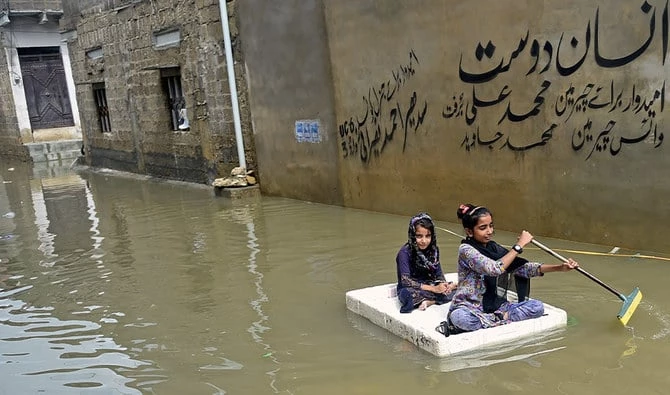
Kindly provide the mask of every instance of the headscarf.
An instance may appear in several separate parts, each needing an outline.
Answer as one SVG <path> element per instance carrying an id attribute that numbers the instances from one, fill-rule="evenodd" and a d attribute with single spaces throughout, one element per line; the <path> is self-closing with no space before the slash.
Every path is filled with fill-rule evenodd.
<path id="1" fill-rule="evenodd" d="M 436 237 L 434 224 L 432 218 L 426 213 L 422 212 L 414 216 L 410 219 L 408 231 L 408 244 L 411 250 L 413 259 L 412 262 L 419 267 L 430 272 L 433 272 L 437 270 L 439 266 L 439 250 L 436 243 Z M 421 220 L 428 222 L 430 231 L 432 232 L 431 241 L 428 247 L 422 253 L 416 242 L 416 225 Z"/>

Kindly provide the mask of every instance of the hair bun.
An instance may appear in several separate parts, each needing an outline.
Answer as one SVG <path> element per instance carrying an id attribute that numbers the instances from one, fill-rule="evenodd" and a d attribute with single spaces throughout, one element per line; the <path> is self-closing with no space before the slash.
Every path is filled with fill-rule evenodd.
<path id="1" fill-rule="evenodd" d="M 462 219 L 472 207 L 472 205 L 468 204 L 460 204 L 457 211 L 457 217 L 460 219 Z"/>

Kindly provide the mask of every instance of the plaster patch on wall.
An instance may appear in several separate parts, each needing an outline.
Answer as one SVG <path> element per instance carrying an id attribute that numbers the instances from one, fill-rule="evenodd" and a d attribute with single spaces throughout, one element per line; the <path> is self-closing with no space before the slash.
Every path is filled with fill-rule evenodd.
<path id="1" fill-rule="evenodd" d="M 318 120 L 295 120 L 295 135 L 296 139 L 299 143 L 303 142 L 314 143 L 321 143 L 320 130 L 320 124 Z"/>

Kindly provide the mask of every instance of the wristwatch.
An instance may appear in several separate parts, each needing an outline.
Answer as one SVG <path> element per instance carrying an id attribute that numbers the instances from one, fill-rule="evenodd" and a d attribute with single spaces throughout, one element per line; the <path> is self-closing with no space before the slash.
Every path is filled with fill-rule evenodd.
<path id="1" fill-rule="evenodd" d="M 518 253 L 516 254 L 521 254 L 523 252 L 523 248 L 520 245 L 516 244 L 512 246 L 512 249 L 516 251 Z"/>

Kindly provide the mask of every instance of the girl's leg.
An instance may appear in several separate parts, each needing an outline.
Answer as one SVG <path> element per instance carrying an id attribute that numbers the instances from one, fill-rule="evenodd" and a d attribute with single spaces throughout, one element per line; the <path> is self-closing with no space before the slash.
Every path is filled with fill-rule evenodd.
<path id="1" fill-rule="evenodd" d="M 446 294 L 432 294 L 435 295 L 435 300 L 437 304 L 442 304 L 447 303 L 451 301 L 455 293 L 455 290 L 450 293 L 445 295 Z"/>
<path id="2" fill-rule="evenodd" d="M 414 308 L 414 300 L 412 292 L 406 288 L 401 288 L 398 294 L 398 297 L 401 305 L 400 312 L 403 313 L 411 313 Z"/>
<path id="3" fill-rule="evenodd" d="M 438 304 L 439 305 L 447 303 L 451 301 L 455 292 L 455 290 L 448 294 L 438 294 L 428 291 L 419 291 L 417 296 L 415 294 L 414 301 L 423 300 L 419 305 L 419 310 L 424 310 L 428 307 L 434 304 Z"/>
<path id="4" fill-rule="evenodd" d="M 414 309 L 418 307 L 420 310 L 424 310 L 431 305 L 448 303 L 452 298 L 455 292 L 455 291 L 447 295 L 437 294 L 427 291 L 419 291 L 407 288 L 402 288 L 398 293 L 398 297 L 401 304 L 400 313 L 409 313 Z"/>
<path id="5" fill-rule="evenodd" d="M 523 302 L 517 303 L 511 303 L 507 311 L 508 317 L 510 321 L 520 321 L 533 318 L 538 318 L 544 314 L 544 307 L 542 302 L 538 300 L 531 299 Z"/>
<path id="6" fill-rule="evenodd" d="M 450 313 L 449 317 L 451 324 L 464 331 L 473 331 L 478 330 L 483 328 L 481 321 L 475 314 L 466 308 L 458 308 Z"/>

